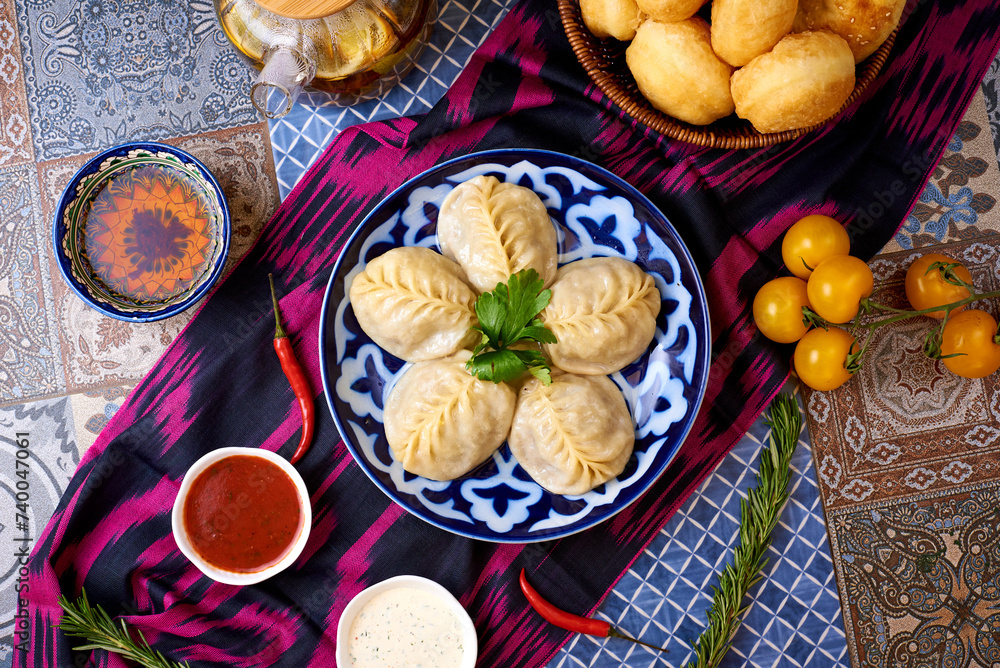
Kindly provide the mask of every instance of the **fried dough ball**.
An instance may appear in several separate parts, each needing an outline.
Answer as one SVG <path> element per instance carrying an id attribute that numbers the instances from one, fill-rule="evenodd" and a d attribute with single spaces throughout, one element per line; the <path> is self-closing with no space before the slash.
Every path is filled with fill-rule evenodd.
<path id="1" fill-rule="evenodd" d="M 630 41 L 635 36 L 635 32 L 642 18 L 635 0 L 580 0 L 581 15 L 586 26 L 597 38 L 604 39 L 610 37 L 623 41 Z"/>
<path id="2" fill-rule="evenodd" d="M 799 0 L 714 0 L 711 9 L 711 43 L 714 50 L 721 59 L 736 67 L 744 66 L 755 57 L 768 51 L 783 37 L 791 31 Z"/>
<path id="3" fill-rule="evenodd" d="M 656 21 L 667 23 L 681 21 L 692 17 L 708 0 L 637 0 L 637 4 L 640 11 Z"/>
<path id="4" fill-rule="evenodd" d="M 898 25 L 906 0 L 800 0 L 798 12 L 794 20 L 793 31 L 800 32 L 815 30 L 831 30 L 847 40 L 856 64 L 873 54 Z"/>
<path id="5" fill-rule="evenodd" d="M 730 78 L 734 68 L 718 58 L 712 49 L 709 25 L 698 16 L 683 21 L 670 23 L 647 20 L 640 25 L 632 42 L 626 50 L 626 62 L 636 81 L 640 91 L 654 107 L 675 118 L 696 125 L 706 125 L 732 113 L 735 108 L 730 88 Z"/>
<path id="6" fill-rule="evenodd" d="M 744 67 L 736 71 L 732 78 L 732 91 L 737 115 L 749 121 L 759 132 L 768 133 L 804 128 L 820 123 L 839 111 L 850 95 L 855 85 L 855 65 L 853 55 L 846 41 L 832 32 L 814 31 L 787 35 L 769 52 L 757 57 Z"/>

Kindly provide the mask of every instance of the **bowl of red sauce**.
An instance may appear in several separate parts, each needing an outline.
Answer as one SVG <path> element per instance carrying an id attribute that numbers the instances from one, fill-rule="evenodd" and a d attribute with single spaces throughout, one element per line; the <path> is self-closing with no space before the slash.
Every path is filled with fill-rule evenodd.
<path id="1" fill-rule="evenodd" d="M 227 447 L 210 452 L 195 462 L 184 476 L 172 510 L 172 531 L 180 550 L 204 574 L 220 583 L 246 585 L 262 581 L 284 570 L 299 557 L 308 538 L 312 517 L 308 491 L 300 475 L 288 461 L 270 451 L 253 448 Z"/>

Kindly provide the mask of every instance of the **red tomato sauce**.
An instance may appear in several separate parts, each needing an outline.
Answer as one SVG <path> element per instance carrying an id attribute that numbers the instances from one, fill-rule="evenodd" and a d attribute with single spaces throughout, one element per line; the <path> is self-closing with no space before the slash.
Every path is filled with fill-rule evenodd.
<path id="1" fill-rule="evenodd" d="M 301 529 L 302 515 L 295 486 L 288 474 L 275 464 L 259 457 L 235 454 L 215 462 L 196 477 L 185 500 L 183 512 L 185 530 L 192 547 L 204 560 L 217 568 L 234 572 L 256 572 L 275 564 L 288 552 Z"/>

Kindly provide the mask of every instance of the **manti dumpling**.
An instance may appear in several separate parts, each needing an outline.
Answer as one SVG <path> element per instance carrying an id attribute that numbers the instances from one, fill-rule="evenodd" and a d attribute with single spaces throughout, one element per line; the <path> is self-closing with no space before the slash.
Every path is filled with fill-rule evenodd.
<path id="1" fill-rule="evenodd" d="M 607 376 L 585 376 L 555 373 L 548 387 L 532 377 L 520 390 L 508 443 L 514 456 L 522 467 L 539 485 L 556 494 L 580 495 L 619 475 L 630 458 L 634 444 L 634 427 L 624 397 L 616 385 Z"/>
<path id="2" fill-rule="evenodd" d="M 553 364 L 562 370 L 580 374 L 610 374 L 620 370 L 640 356 L 654 337 L 661 298 L 653 278 L 631 261 L 613 257 L 599 257 L 575 261 L 561 267 L 551 288 L 552 294 L 550 303 L 540 314 L 541 321 L 555 334 L 557 344 L 545 344 L 544 350 Z"/>
<path id="3" fill-rule="evenodd" d="M 459 185 L 450 192 L 442 204 L 437 221 L 437 233 L 441 250 L 444 255 L 457 261 L 464 271 L 470 283 L 480 292 L 491 292 L 498 283 L 506 283 L 510 276 L 526 268 L 534 268 L 547 286 L 556 274 L 558 257 L 556 231 L 540 198 L 530 189 L 514 184 L 502 182 L 492 176 L 478 176 Z"/>
<path id="4" fill-rule="evenodd" d="M 516 392 L 508 385 L 478 380 L 464 368 L 471 354 L 464 350 L 450 358 L 418 363 L 406 371 L 389 393 L 384 412 L 385 431 L 392 453 L 406 471 L 434 480 L 451 480 L 461 476 L 489 458 L 508 436 L 515 408 Z"/>
<path id="5" fill-rule="evenodd" d="M 399 247 L 391 250 L 369 262 L 363 271 L 355 277 L 350 287 L 350 301 L 359 324 L 375 343 L 392 355 L 411 362 L 440 358 L 456 352 L 475 340 L 469 328 L 477 323 L 474 308 L 476 294 L 464 280 L 461 268 L 453 261 L 430 249 L 419 247 Z"/>

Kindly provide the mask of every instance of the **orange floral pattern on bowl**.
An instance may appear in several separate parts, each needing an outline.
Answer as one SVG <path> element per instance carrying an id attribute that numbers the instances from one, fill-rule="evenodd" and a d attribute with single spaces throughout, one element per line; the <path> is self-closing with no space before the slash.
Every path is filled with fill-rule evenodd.
<path id="1" fill-rule="evenodd" d="M 184 173 L 160 164 L 144 164 L 124 171 L 111 177 L 93 201 L 83 232 L 85 252 L 94 274 L 110 292 L 140 303 L 152 303 L 172 300 L 190 291 L 211 269 L 218 239 L 217 220 L 212 214 L 210 200 L 202 188 Z"/>

